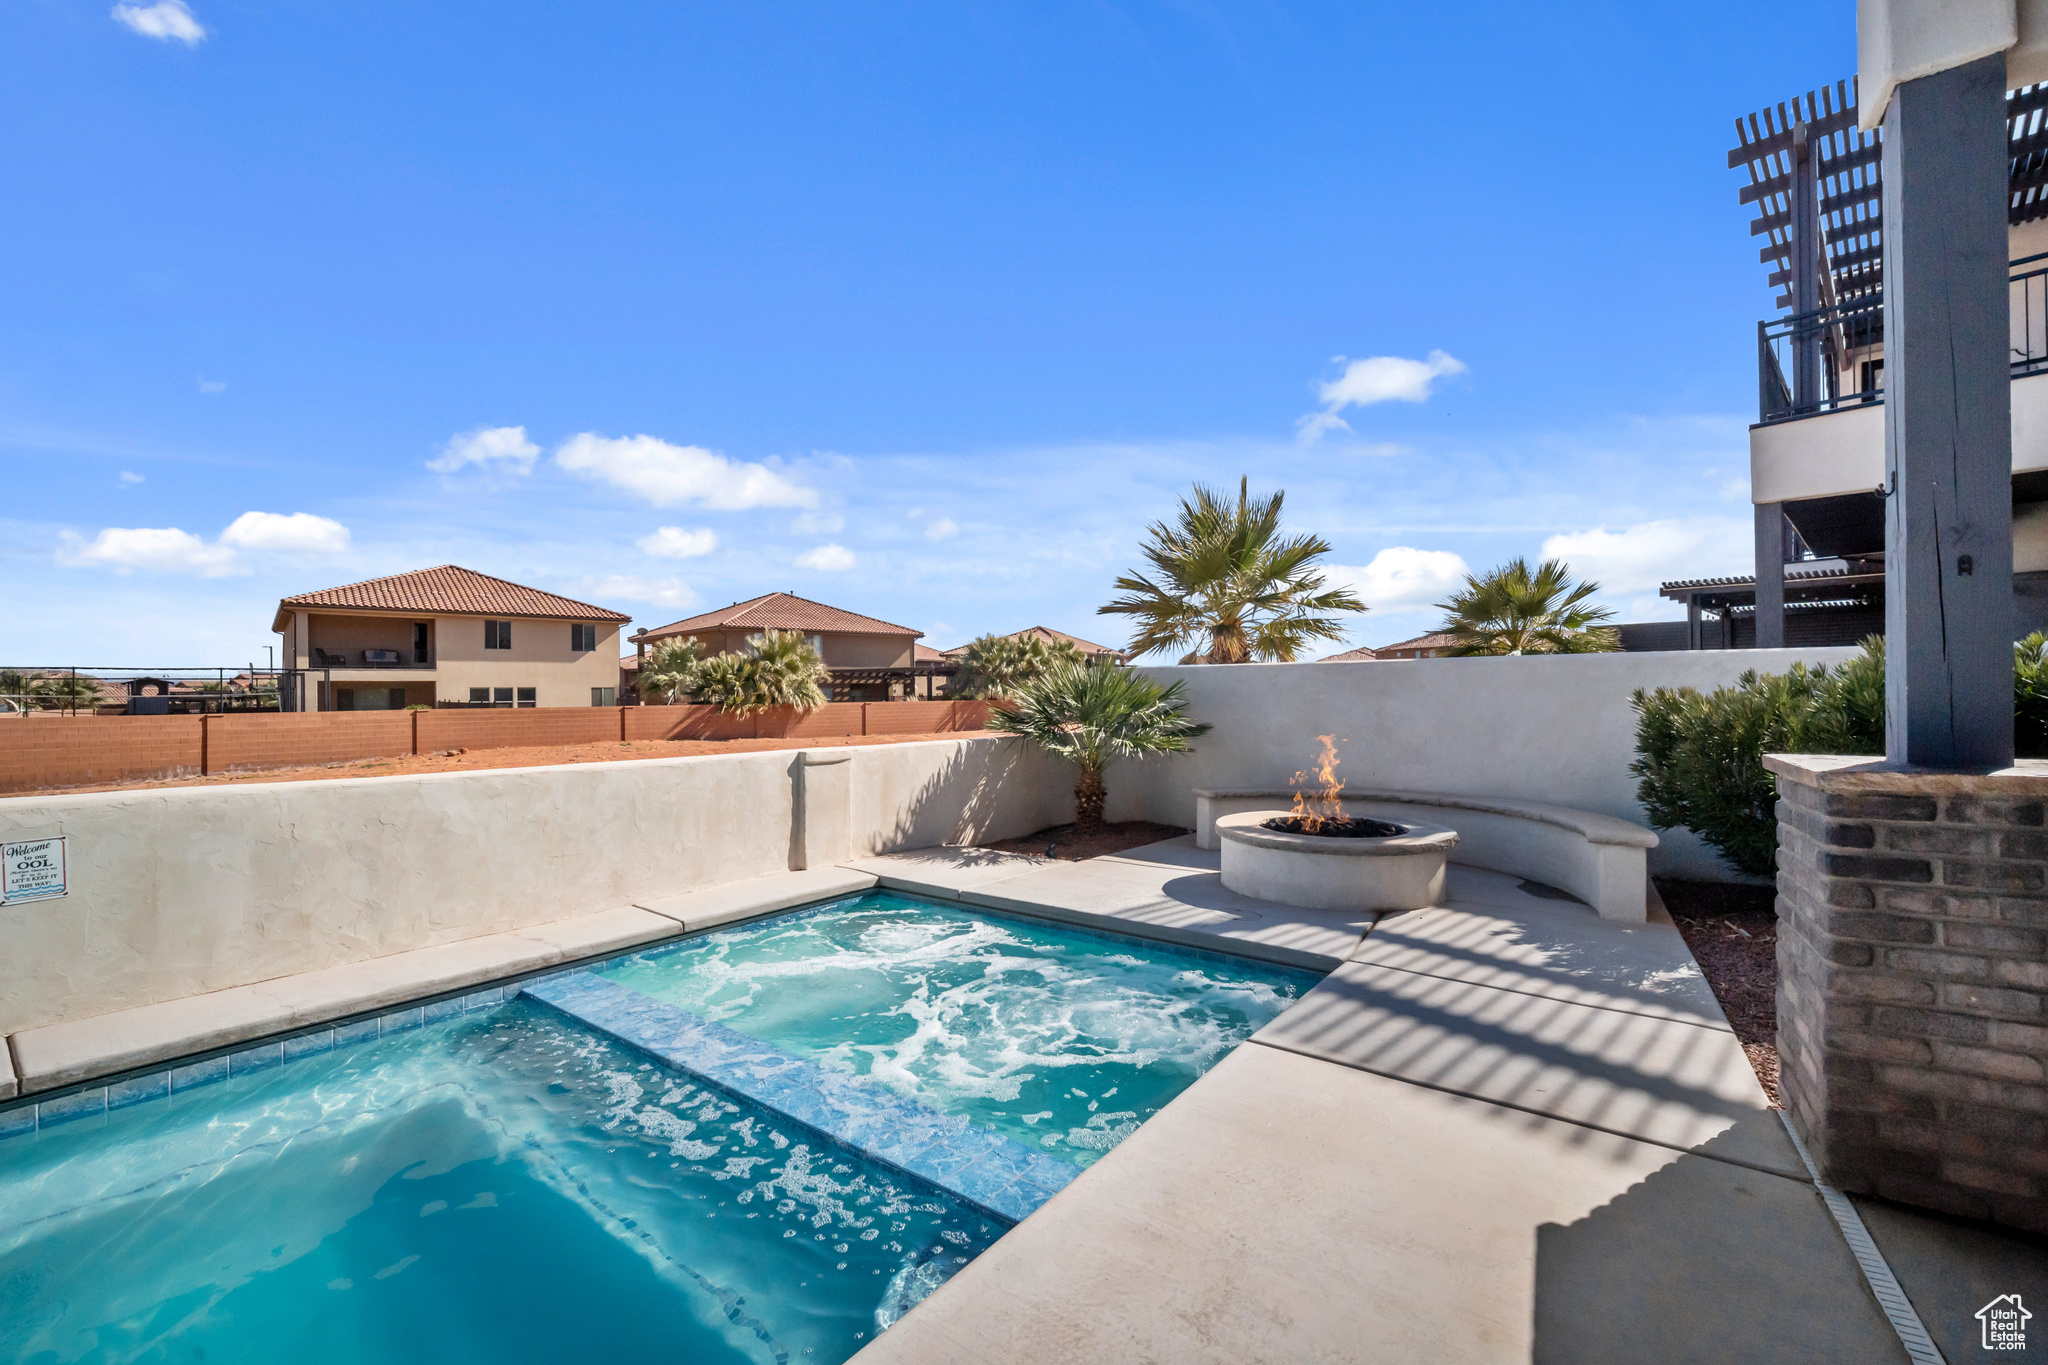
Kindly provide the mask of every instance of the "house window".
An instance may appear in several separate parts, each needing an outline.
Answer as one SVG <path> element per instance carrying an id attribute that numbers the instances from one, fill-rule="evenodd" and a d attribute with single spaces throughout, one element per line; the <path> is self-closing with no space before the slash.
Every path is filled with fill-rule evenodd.
<path id="1" fill-rule="evenodd" d="M 516 706 L 522 708 L 531 708 L 537 706 L 536 695 L 536 687 L 520 687 L 516 689 Z"/>
<path id="2" fill-rule="evenodd" d="M 468 696 L 470 704 L 477 704 L 488 705 L 491 701 L 491 690 L 487 687 L 471 687 Z"/>
<path id="3" fill-rule="evenodd" d="M 418 665 L 426 665 L 430 662 L 429 645 L 429 627 L 427 623 L 413 623 L 413 662 Z"/>
<path id="4" fill-rule="evenodd" d="M 596 628 L 594 624 L 586 623 L 571 623 L 572 639 L 571 646 L 572 652 L 590 652 L 596 649 Z"/>
<path id="5" fill-rule="evenodd" d="M 507 621 L 485 621 L 485 649 L 507 650 L 511 649 L 511 623 Z"/>
<path id="6" fill-rule="evenodd" d="M 335 709 L 339 711 L 352 711 L 356 709 L 355 702 L 355 691 L 351 688 L 339 688 L 334 691 Z"/>
<path id="7" fill-rule="evenodd" d="M 609 707 L 616 704 L 616 689 L 612 687 L 591 687 L 591 706 L 596 707 Z"/>
<path id="8" fill-rule="evenodd" d="M 513 706 L 513 689 L 508 687 L 498 687 L 493 690 L 493 706 L 508 707 Z"/>

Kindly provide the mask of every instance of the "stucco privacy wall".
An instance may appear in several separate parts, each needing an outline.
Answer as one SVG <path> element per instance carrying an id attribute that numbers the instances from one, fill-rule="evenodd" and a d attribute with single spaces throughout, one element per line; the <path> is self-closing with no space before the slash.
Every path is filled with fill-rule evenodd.
<path id="1" fill-rule="evenodd" d="M 1195 716 L 1217 726 L 1188 756 L 1115 765 L 1109 773 L 1109 819 L 1145 818 L 1192 827 L 1196 788 L 1283 787 L 1318 755 L 1320 734 L 1338 736 L 1342 777 L 1354 786 L 1505 797 L 1568 806 L 1644 823 L 1628 767 L 1635 755 L 1635 717 L 1628 698 L 1638 688 L 1690 686 L 1704 690 L 1731 684 L 1746 669 L 1783 673 L 1794 661 L 1834 664 L 1854 655 L 1851 649 L 1721 651 L 1146 668 L 1160 682 L 1183 681 Z M 1733 878 L 1731 868 L 1687 830 L 1673 830 L 1648 855 L 1653 873 L 1712 880 Z"/>
<path id="2" fill-rule="evenodd" d="M 471 772 L 0 799 L 0 838 L 67 836 L 71 893 L 65 898 L 0 906 L 0 1034 L 518 928 L 792 868 L 792 788 L 799 750 Z M 843 824 L 844 858 L 924 844 L 1010 837 L 1071 817 L 1068 774 L 1014 738 L 983 736 L 828 751 L 852 766 Z"/>

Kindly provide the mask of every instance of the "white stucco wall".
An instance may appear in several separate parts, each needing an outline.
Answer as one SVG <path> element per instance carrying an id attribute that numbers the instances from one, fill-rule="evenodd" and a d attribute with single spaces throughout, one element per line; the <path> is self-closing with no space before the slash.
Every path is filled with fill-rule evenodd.
<path id="1" fill-rule="evenodd" d="M 793 750 L 750 754 L 323 781 L 262 783 L 0 799 L 0 838 L 68 837 L 69 896 L 0 906 L 0 1034 L 522 927 L 792 868 Z M 1024 834 L 1071 817 L 1070 776 L 1016 739 L 979 737 L 821 751 L 851 757 L 851 810 L 837 857 Z"/>
<path id="2" fill-rule="evenodd" d="M 1109 819 L 1146 818 L 1192 827 L 1196 788 L 1283 787 L 1318 755 L 1321 733 L 1339 738 L 1340 776 L 1356 786 L 1504 797 L 1555 803 L 1646 824 L 1628 768 L 1634 756 L 1635 720 L 1629 698 L 1635 689 L 1689 685 L 1705 690 L 1730 684 L 1746 669 L 1781 673 L 1795 661 L 1838 663 L 1854 650 L 1720 651 L 1152 668 L 1143 671 L 1162 681 L 1184 680 L 1194 715 L 1217 726 L 1189 755 L 1116 765 L 1109 773 Z M 1654 873 L 1713 880 L 1732 879 L 1732 871 L 1688 830 L 1665 831 L 1649 858 Z"/>

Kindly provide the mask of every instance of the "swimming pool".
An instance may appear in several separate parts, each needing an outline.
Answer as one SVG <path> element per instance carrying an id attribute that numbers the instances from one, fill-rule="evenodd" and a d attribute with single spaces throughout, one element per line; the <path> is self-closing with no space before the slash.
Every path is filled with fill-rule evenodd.
<path id="1" fill-rule="evenodd" d="M 605 978 L 841 1072 L 870 1078 L 897 1092 L 1084 1169 L 1319 980 L 1320 974 L 986 912 L 970 911 L 884 892 L 710 934 L 615 960 L 596 970 Z"/>
<path id="2" fill-rule="evenodd" d="M 1001 1234 L 1002 1226 L 961 1203 L 833 1146 L 805 1128 L 682 1078 L 533 1004 L 520 999 L 441 1022 L 375 1037 L 244 1075 L 0 1142 L 0 1361 L 479 1362 L 615 1359 L 759 1362 L 840 1362 Z"/>
<path id="3" fill-rule="evenodd" d="M 794 1364 L 845 1360 L 1316 981 L 1314 974 L 873 892 L 470 997 L 404 1009 L 38 1104 L 38 1127 L 0 1141 L 0 1361 L 484 1362 L 637 1358 Z M 0 1112 L 0 1135 L 21 1129 L 19 1107 Z"/>

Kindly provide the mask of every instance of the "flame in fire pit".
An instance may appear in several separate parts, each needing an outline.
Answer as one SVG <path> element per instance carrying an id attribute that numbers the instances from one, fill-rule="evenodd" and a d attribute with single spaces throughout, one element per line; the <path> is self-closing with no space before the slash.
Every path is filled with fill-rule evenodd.
<path id="1" fill-rule="evenodd" d="M 1339 762 L 1333 735 L 1319 736 L 1323 750 L 1311 773 L 1297 771 L 1291 783 L 1295 793 L 1289 817 L 1300 822 L 1300 832 L 1317 835 L 1325 823 L 1344 824 L 1349 822 L 1340 798 L 1344 783 L 1334 774 Z"/>

